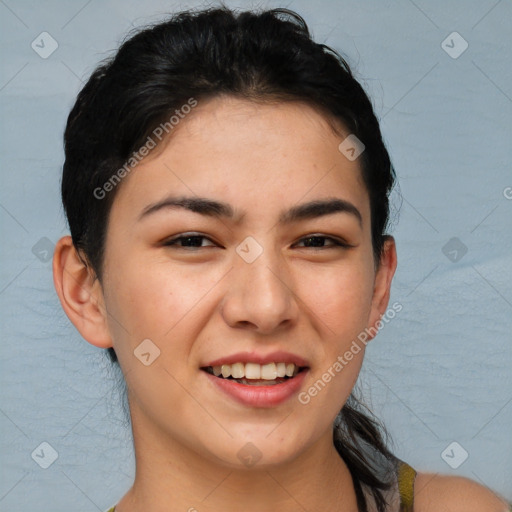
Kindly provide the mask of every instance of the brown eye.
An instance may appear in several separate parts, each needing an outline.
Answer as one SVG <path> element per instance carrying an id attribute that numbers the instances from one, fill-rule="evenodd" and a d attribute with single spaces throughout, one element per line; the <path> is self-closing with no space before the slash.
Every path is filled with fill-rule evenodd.
<path id="1" fill-rule="evenodd" d="M 317 248 L 324 249 L 322 248 L 343 247 L 350 247 L 349 245 L 343 242 L 332 237 L 317 235 L 313 235 L 302 238 L 299 242 L 299 244 L 303 242 L 305 244 L 301 247 L 310 248 Z"/>
<path id="2" fill-rule="evenodd" d="M 162 245 L 167 246 L 171 246 L 175 247 L 184 248 L 196 249 L 204 247 L 210 247 L 215 245 L 210 239 L 202 235 L 198 234 L 186 234 L 175 237 L 167 241 Z M 212 242 L 208 245 L 203 245 L 203 241 Z"/>

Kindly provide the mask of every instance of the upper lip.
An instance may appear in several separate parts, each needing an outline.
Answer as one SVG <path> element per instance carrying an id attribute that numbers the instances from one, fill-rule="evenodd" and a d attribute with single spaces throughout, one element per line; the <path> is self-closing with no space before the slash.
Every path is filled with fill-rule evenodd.
<path id="1" fill-rule="evenodd" d="M 275 351 L 267 354 L 263 354 L 255 352 L 241 352 L 222 357 L 211 361 L 201 366 L 201 367 L 229 365 L 241 362 L 242 363 L 256 363 L 262 365 L 270 363 L 276 363 L 280 362 L 287 363 L 293 363 L 299 367 L 309 367 L 308 363 L 304 358 L 292 353 L 284 351 Z"/>

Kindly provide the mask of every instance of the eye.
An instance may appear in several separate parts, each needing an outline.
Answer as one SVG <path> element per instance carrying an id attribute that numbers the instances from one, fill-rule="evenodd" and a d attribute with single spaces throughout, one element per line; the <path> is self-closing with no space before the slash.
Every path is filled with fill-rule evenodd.
<path id="1" fill-rule="evenodd" d="M 351 246 L 343 241 L 329 236 L 321 235 L 310 235 L 299 240 L 298 244 L 304 243 L 303 247 L 307 248 L 322 249 L 337 247 L 343 247 L 347 248 Z M 328 243 L 326 246 L 326 241 Z"/>
<path id="2" fill-rule="evenodd" d="M 204 247 L 210 247 L 217 246 L 210 239 L 203 235 L 195 233 L 181 235 L 168 240 L 163 243 L 164 246 L 170 246 L 174 247 L 183 248 L 196 249 Z M 204 245 L 203 241 L 210 242 L 210 244 Z"/>

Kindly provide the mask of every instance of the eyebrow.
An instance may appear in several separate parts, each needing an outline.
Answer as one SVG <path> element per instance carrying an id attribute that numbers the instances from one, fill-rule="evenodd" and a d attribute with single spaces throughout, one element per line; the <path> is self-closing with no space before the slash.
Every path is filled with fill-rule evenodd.
<path id="1" fill-rule="evenodd" d="M 245 216 L 245 212 L 236 211 L 231 205 L 207 198 L 199 197 L 187 197 L 183 196 L 177 197 L 171 196 L 145 207 L 139 216 L 139 221 L 148 216 L 169 209 L 185 209 L 206 216 L 220 218 L 237 219 L 238 223 Z M 346 213 L 355 217 L 362 228 L 362 215 L 355 205 L 346 200 L 338 198 L 328 198 L 326 199 L 316 200 L 295 206 L 281 213 L 279 219 L 279 224 L 288 224 L 302 220 L 307 220 L 337 213 Z"/>
<path id="2" fill-rule="evenodd" d="M 347 213 L 355 217 L 362 228 L 362 215 L 355 205 L 346 200 L 335 198 L 326 198 L 328 199 L 316 200 L 295 206 L 282 213 L 279 219 L 279 223 L 286 224 L 302 220 L 311 219 L 336 213 Z"/>

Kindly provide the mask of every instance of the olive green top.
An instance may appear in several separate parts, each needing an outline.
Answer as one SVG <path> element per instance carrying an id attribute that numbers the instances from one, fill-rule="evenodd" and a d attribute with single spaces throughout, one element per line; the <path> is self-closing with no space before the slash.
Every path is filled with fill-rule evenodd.
<path id="1" fill-rule="evenodd" d="M 398 468 L 398 488 L 400 500 L 400 505 L 399 512 L 413 512 L 414 494 L 414 483 L 417 472 L 414 469 L 403 461 L 399 461 Z"/>

